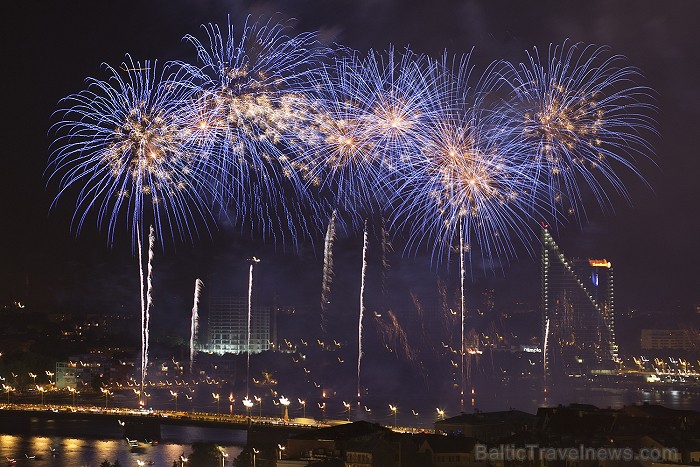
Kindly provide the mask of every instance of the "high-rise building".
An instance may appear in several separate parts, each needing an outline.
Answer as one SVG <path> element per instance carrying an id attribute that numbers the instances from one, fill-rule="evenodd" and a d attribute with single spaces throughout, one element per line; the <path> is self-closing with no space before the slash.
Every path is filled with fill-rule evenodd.
<path id="1" fill-rule="evenodd" d="M 552 237 L 548 229 L 544 227 L 542 231 L 542 254 L 541 261 L 543 356 L 544 372 L 551 373 L 579 374 L 592 371 L 612 369 L 618 358 L 618 350 L 615 337 L 613 272 L 612 264 L 608 260 L 588 259 L 569 259 L 565 257 Z"/>
<path id="2" fill-rule="evenodd" d="M 248 348 L 248 299 L 244 297 L 211 297 L 209 305 L 208 328 L 209 345 L 208 351 L 219 354 L 230 353 L 238 354 L 243 353 L 259 353 L 270 349 L 271 329 L 271 308 L 257 305 L 253 305 L 250 320 L 250 339 Z"/>
<path id="3" fill-rule="evenodd" d="M 689 329 L 641 329 L 641 350 L 678 350 L 689 351 L 696 350 L 696 341 L 693 330 Z"/>

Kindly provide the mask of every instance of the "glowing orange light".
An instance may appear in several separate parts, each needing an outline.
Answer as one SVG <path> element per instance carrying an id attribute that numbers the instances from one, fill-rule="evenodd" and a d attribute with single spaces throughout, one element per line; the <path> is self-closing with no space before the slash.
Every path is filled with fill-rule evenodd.
<path id="1" fill-rule="evenodd" d="M 600 260 L 598 259 L 589 259 L 589 265 L 593 267 L 600 267 L 611 268 L 611 263 L 605 259 Z"/>

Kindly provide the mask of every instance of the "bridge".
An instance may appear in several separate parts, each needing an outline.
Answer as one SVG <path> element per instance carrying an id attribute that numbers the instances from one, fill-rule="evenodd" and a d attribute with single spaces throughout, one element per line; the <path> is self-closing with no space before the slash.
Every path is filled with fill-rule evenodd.
<path id="1" fill-rule="evenodd" d="M 232 414 L 215 414 L 204 412 L 189 412 L 162 410 L 122 408 L 108 408 L 92 406 L 76 406 L 24 404 L 0 404 L 0 424 L 10 428 L 28 426 L 33 419 L 60 421 L 64 420 L 112 422 L 123 427 L 125 437 L 142 440 L 159 440 L 161 425 L 192 426 L 238 430 L 246 430 L 249 434 L 253 432 L 276 438 L 285 438 L 294 434 L 343 422 L 321 422 L 310 419 L 288 419 Z"/>

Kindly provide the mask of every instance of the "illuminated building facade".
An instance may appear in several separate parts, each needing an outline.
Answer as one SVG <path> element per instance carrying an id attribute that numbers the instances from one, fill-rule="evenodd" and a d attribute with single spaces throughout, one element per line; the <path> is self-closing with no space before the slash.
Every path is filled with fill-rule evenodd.
<path id="1" fill-rule="evenodd" d="M 247 347 L 248 320 L 248 299 L 244 297 L 212 297 L 209 304 L 208 331 L 209 344 L 208 351 L 218 354 L 232 353 L 237 354 L 250 352 L 259 353 L 270 349 L 271 341 L 271 308 L 253 304 L 250 325 L 250 348 Z"/>
<path id="2" fill-rule="evenodd" d="M 641 329 L 641 350 L 676 350 L 691 351 L 696 349 L 695 343 L 693 337 L 693 332 L 689 329 Z"/>
<path id="3" fill-rule="evenodd" d="M 581 374 L 613 369 L 618 358 L 618 350 L 615 337 L 614 297 L 613 267 L 609 261 L 594 259 L 569 259 L 565 257 L 552 237 L 546 226 L 542 231 L 542 255 L 541 259 L 543 358 L 544 371 L 548 373 Z"/>

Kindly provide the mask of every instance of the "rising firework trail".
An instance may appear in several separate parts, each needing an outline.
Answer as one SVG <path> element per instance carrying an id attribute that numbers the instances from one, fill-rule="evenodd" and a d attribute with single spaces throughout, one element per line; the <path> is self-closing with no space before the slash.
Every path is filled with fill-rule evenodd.
<path id="1" fill-rule="evenodd" d="M 363 352 L 362 347 L 363 318 L 365 309 L 364 298 L 366 274 L 367 262 L 368 236 L 368 230 L 367 221 L 365 220 L 363 239 L 362 266 L 361 275 L 360 301 L 358 327 L 358 349 L 357 372 L 357 389 L 358 405 L 361 397 L 361 363 Z"/>
<path id="2" fill-rule="evenodd" d="M 147 374 L 149 341 L 150 311 L 152 304 L 152 271 L 153 249 L 155 241 L 155 232 L 151 225 L 149 232 L 149 245 L 148 252 L 147 273 L 144 275 L 143 250 L 139 232 L 137 232 L 137 239 L 139 259 L 139 272 L 140 278 L 141 300 L 141 390 L 143 391 Z"/>
<path id="3" fill-rule="evenodd" d="M 247 352 L 246 392 L 246 399 L 249 395 L 250 367 L 250 356 L 251 350 L 250 346 L 251 330 L 252 304 L 253 276 L 254 268 L 254 264 L 260 262 L 254 255 L 251 260 L 249 271 L 248 298 L 247 328 L 247 342 L 246 346 Z"/>
<path id="4" fill-rule="evenodd" d="M 330 289 L 333 277 L 333 244 L 336 236 L 335 229 L 335 223 L 336 211 L 334 210 L 331 215 L 326 232 L 324 246 L 324 261 L 322 282 L 321 295 L 321 328 L 325 331 L 327 322 L 326 311 L 329 303 Z"/>
<path id="5" fill-rule="evenodd" d="M 465 353 L 464 349 L 465 345 L 465 263 L 464 259 L 465 253 L 464 235 L 461 221 L 460 226 L 459 238 L 460 242 L 459 246 L 460 262 L 460 295 L 461 323 L 460 327 L 461 331 L 461 340 L 459 349 L 461 373 L 461 405 L 463 409 L 464 403 L 465 368 L 464 362 L 465 358 Z"/>
<path id="6" fill-rule="evenodd" d="M 145 348 L 145 338 L 146 318 L 146 297 L 143 261 L 143 251 L 140 232 L 137 230 L 137 239 L 139 263 L 140 289 L 141 319 L 141 326 L 140 330 L 141 340 L 141 350 L 140 354 L 141 358 L 141 376 L 140 380 L 141 386 L 141 392 L 139 393 L 140 403 L 141 401 L 141 394 L 143 394 L 144 388 L 144 384 L 146 373 L 145 357 L 146 353 Z"/>
<path id="7" fill-rule="evenodd" d="M 192 374 L 195 351 L 195 346 L 198 338 L 199 316 L 198 309 L 199 311 L 199 304 L 201 292 L 204 283 L 199 279 L 196 279 L 195 283 L 193 304 L 191 321 L 190 346 L 190 374 Z"/>
<path id="8" fill-rule="evenodd" d="M 149 239 L 148 258 L 146 284 L 146 296 L 145 319 L 143 332 L 144 344 L 144 366 L 142 370 L 142 387 L 144 383 L 147 373 L 149 354 L 150 326 L 150 314 L 153 303 L 152 294 L 152 276 L 153 270 L 152 263 L 154 256 L 155 232 L 153 226 L 150 226 L 149 233 Z"/>

